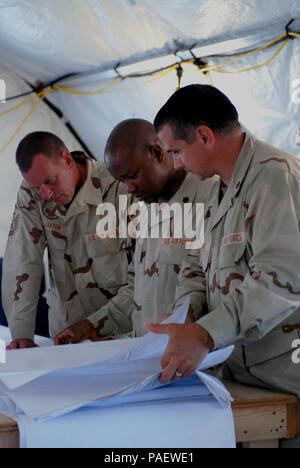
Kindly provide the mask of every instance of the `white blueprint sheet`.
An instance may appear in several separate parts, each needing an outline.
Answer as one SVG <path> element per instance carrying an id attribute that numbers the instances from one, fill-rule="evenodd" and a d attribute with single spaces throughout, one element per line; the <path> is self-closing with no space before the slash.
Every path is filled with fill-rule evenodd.
<path id="1" fill-rule="evenodd" d="M 230 439 L 230 445 L 234 444 L 234 433 L 231 408 L 230 409 L 231 396 L 218 380 L 202 371 L 227 359 L 232 351 L 232 347 L 210 353 L 197 372 L 191 379 L 162 387 L 158 379 L 161 372 L 160 361 L 168 341 L 168 336 L 149 333 L 142 338 L 92 343 L 88 342 L 77 345 L 54 347 L 50 339 L 39 339 L 40 348 L 11 351 L 7 352 L 7 365 L 0 365 L 0 379 L 1 411 L 16 419 L 19 425 L 22 446 L 42 446 L 53 443 L 53 446 L 70 446 L 71 440 L 78 428 L 76 422 L 78 417 L 87 424 L 89 419 L 97 425 L 101 414 L 101 423 L 97 430 L 98 435 L 103 432 L 99 446 L 99 439 L 91 436 L 92 430 L 80 436 L 80 446 L 140 447 L 177 447 L 178 443 L 168 435 L 170 442 L 167 446 L 165 438 L 157 440 L 157 433 L 153 430 L 155 422 L 149 413 L 159 418 L 158 426 L 161 427 L 161 418 L 167 418 L 166 425 L 173 431 L 171 412 L 186 407 L 189 425 L 199 432 L 211 411 L 222 414 L 226 418 L 229 425 L 228 433 L 216 438 L 220 444 Z M 169 322 L 183 323 L 188 307 L 188 302 L 168 319 Z M 118 426 L 124 424 L 124 433 L 121 439 L 115 440 L 115 429 L 108 430 L 114 417 Z M 70 428 L 70 438 L 66 433 L 62 441 L 63 445 L 58 445 L 57 435 L 67 422 L 73 420 Z M 143 444 L 136 442 L 141 440 L 141 435 L 137 429 L 139 418 L 144 421 L 144 430 Z M 53 440 L 43 436 L 43 429 L 58 427 L 53 431 Z M 179 429 L 183 447 L 199 446 L 190 444 Z M 0 337 L 9 341 L 6 330 L 0 327 Z M 212 434 L 224 427 L 215 425 Z M 197 439 L 192 438 L 190 443 L 195 444 Z M 132 429 L 128 432 L 126 428 L 129 424 Z M 194 412 L 191 405 L 192 400 L 194 404 Z M 148 414 L 145 420 L 143 414 Z M 108 444 L 103 442 L 110 439 Z"/>

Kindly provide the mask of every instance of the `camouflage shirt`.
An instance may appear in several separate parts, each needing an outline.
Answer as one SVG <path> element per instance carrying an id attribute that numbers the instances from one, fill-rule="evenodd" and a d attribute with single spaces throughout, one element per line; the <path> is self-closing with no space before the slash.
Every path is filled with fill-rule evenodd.
<path id="1" fill-rule="evenodd" d="M 199 253 L 190 252 L 185 260 L 176 297 L 177 306 L 187 294 L 191 294 L 193 310 L 199 323 L 207 330 L 214 340 L 216 348 L 234 343 L 238 344 L 234 357 L 233 373 L 238 377 L 248 372 L 272 386 L 300 394 L 300 368 L 292 363 L 292 342 L 300 336 L 300 161 L 294 157 L 246 135 L 243 147 L 238 158 L 230 184 L 226 190 L 221 181 L 216 186 L 208 202 L 205 218 L 205 244 Z"/>
<path id="2" fill-rule="evenodd" d="M 111 202 L 115 207 L 118 214 L 119 195 L 128 196 L 123 184 L 114 180 L 106 169 L 103 162 L 87 161 L 88 168 L 87 179 L 68 209 L 51 201 L 45 202 L 23 182 L 20 189 L 4 258 L 2 293 L 4 308 L 13 339 L 25 338 L 32 339 L 34 334 L 36 310 L 41 280 L 44 273 L 44 264 L 43 259 L 45 248 L 48 248 L 50 287 L 48 294 L 50 333 L 52 337 L 69 325 L 79 322 L 99 309 L 118 292 L 119 288 L 127 283 L 131 247 L 128 239 L 100 239 L 96 234 L 96 225 L 100 218 L 96 214 L 97 206 L 103 202 Z"/>
<path id="3" fill-rule="evenodd" d="M 105 320 L 105 324 L 100 333 L 103 335 L 124 333 L 127 326 L 127 332 L 132 332 L 132 336 L 141 336 L 147 332 L 143 321 L 155 322 L 161 316 L 171 312 L 175 297 L 175 293 L 178 282 L 178 277 L 182 263 L 187 251 L 185 238 L 174 238 L 174 213 L 171 209 L 169 216 L 163 216 L 160 220 L 158 230 L 162 225 L 162 219 L 166 222 L 170 221 L 171 230 L 169 238 L 141 238 L 137 239 L 133 262 L 130 266 L 128 286 L 120 290 L 118 295 L 99 311 L 88 318 L 97 329 L 99 321 Z M 194 206 L 196 203 L 203 204 L 209 196 L 215 183 L 219 179 L 213 178 L 201 183 L 194 175 L 188 174 L 178 191 L 168 202 L 169 207 L 177 203 L 183 207 L 187 202 Z M 134 307 L 132 312 L 132 303 Z"/>

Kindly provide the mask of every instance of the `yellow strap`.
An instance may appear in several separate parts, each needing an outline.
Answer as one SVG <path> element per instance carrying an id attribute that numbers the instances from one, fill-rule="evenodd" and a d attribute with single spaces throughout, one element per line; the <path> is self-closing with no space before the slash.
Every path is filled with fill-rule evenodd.
<path id="1" fill-rule="evenodd" d="M 18 127 L 14 134 L 12 136 L 9 140 L 0 150 L 0 154 L 4 152 L 6 149 L 11 143 L 20 131 L 26 122 L 46 96 L 50 91 L 51 93 L 51 88 L 49 88 L 43 91 L 44 92 L 39 93 L 38 100 L 31 109 Z"/>
<path id="2" fill-rule="evenodd" d="M 48 88 L 35 95 L 28 98 L 17 105 L 1 113 L 0 112 L 0 117 L 5 115 L 15 110 L 16 110 L 26 104 L 32 101 L 33 101 L 43 94 L 45 91 L 49 89 L 49 90 L 52 88 Z"/>
<path id="3" fill-rule="evenodd" d="M 287 43 L 291 41 L 292 39 L 291 40 L 290 38 L 286 40 L 272 56 L 271 58 L 270 58 L 265 62 L 261 64 L 251 67 L 247 68 L 237 71 L 226 71 L 216 70 L 212 69 L 213 72 L 225 74 L 241 73 L 253 70 L 255 70 L 267 65 L 276 58 L 276 57 L 287 44 Z"/>

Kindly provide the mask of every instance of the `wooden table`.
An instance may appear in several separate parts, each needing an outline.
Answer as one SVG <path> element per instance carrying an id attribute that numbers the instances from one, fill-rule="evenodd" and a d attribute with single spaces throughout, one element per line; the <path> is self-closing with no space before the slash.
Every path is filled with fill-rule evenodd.
<path id="1" fill-rule="evenodd" d="M 19 446 L 19 432 L 18 427 L 15 421 L 5 416 L 0 414 L 0 448 L 18 448 Z"/>
<path id="2" fill-rule="evenodd" d="M 237 443 L 243 443 L 243 448 L 278 448 L 280 439 L 286 439 L 297 438 L 299 435 L 299 417 L 298 400 L 297 396 L 266 390 L 255 387 L 251 387 L 228 381 L 223 381 L 235 400 L 232 404 L 235 426 Z"/>
<path id="3" fill-rule="evenodd" d="M 237 443 L 242 443 L 244 448 L 278 448 L 279 440 L 285 438 L 294 438 L 298 437 L 298 422 L 299 418 L 298 401 L 296 396 L 274 392 L 254 387 L 250 387 L 227 381 L 223 381 L 235 400 L 232 404 L 235 426 Z M 16 422 L 0 414 L 0 448 L 19 448 L 19 432 Z"/>

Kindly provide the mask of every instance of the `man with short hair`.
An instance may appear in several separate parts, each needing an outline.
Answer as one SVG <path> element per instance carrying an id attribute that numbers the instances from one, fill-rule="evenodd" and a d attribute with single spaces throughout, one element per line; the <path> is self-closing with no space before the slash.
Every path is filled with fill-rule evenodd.
<path id="1" fill-rule="evenodd" d="M 96 225 L 100 218 L 96 214 L 97 206 L 104 202 L 113 203 L 118 214 L 119 195 L 127 196 L 124 185 L 114 180 L 106 169 L 104 163 L 95 161 L 87 157 L 81 152 L 77 152 L 72 156 L 63 142 L 56 136 L 47 132 L 35 132 L 26 136 L 19 144 L 16 155 L 16 160 L 24 179 L 19 192 L 4 258 L 2 292 L 3 306 L 12 336 L 11 349 L 31 347 L 35 346 L 34 340 L 35 319 L 41 280 L 44 273 L 43 255 L 48 248 L 50 288 L 48 294 L 50 335 L 54 337 L 62 330 L 97 311 L 127 283 L 128 264 L 131 260 L 131 243 L 123 239 L 100 239 L 96 234 Z M 89 328 L 86 338 L 99 339 L 97 331 Z"/>
<path id="2" fill-rule="evenodd" d="M 138 237 L 136 243 L 134 258 L 129 270 L 129 282 L 127 286 L 119 290 L 119 293 L 97 312 L 87 318 L 96 329 L 105 319 L 105 324 L 99 331 L 100 335 L 119 334 L 130 317 L 131 321 L 131 336 L 140 336 L 148 332 L 144 324 L 145 320 L 150 321 L 161 320 L 161 317 L 171 312 L 175 297 L 175 293 L 182 261 L 187 251 L 187 239 L 174 237 L 174 223 L 175 215 L 173 211 L 169 211 L 163 218 L 170 226 L 170 237 L 163 237 L 162 218 L 158 221 L 160 234 L 157 238 L 151 238 L 151 230 L 148 238 Z M 148 220 L 151 228 L 151 204 L 158 210 L 164 204 L 170 206 L 177 203 L 181 207 L 189 203 L 196 208 L 196 203 L 204 204 L 216 182 L 216 178 L 200 183 L 195 176 L 174 168 L 172 156 L 164 152 L 152 124 L 142 119 L 129 119 L 118 124 L 113 130 L 107 141 L 105 152 L 105 161 L 109 171 L 115 179 L 124 182 L 129 193 L 142 202 L 146 202 L 150 216 Z M 56 343 L 81 339 L 81 327 L 84 325 L 80 323 L 65 330 L 56 337 Z M 130 312 L 133 303 L 135 309 Z"/>
<path id="3" fill-rule="evenodd" d="M 162 361 L 163 372 L 161 380 L 165 382 L 191 375 L 211 349 L 236 344 L 236 349 L 227 363 L 227 374 L 242 383 L 279 389 L 300 395 L 300 378 L 299 367 L 292 360 L 293 344 L 299 337 L 300 319 L 300 162 L 296 158 L 243 133 L 238 121 L 238 113 L 227 97 L 213 86 L 191 85 L 176 92 L 159 112 L 155 120 L 155 128 L 167 152 L 173 155 L 176 168 L 184 168 L 196 174 L 202 180 L 217 174 L 221 178 L 208 200 L 205 217 L 205 244 L 199 253 L 189 253 L 182 269 L 180 285 L 177 290 L 177 305 L 192 292 L 191 303 L 199 318 L 196 323 L 183 325 L 147 325 L 153 332 L 169 334 L 170 338 L 168 347 Z M 210 312 L 203 316 L 203 310 L 206 306 Z"/>

